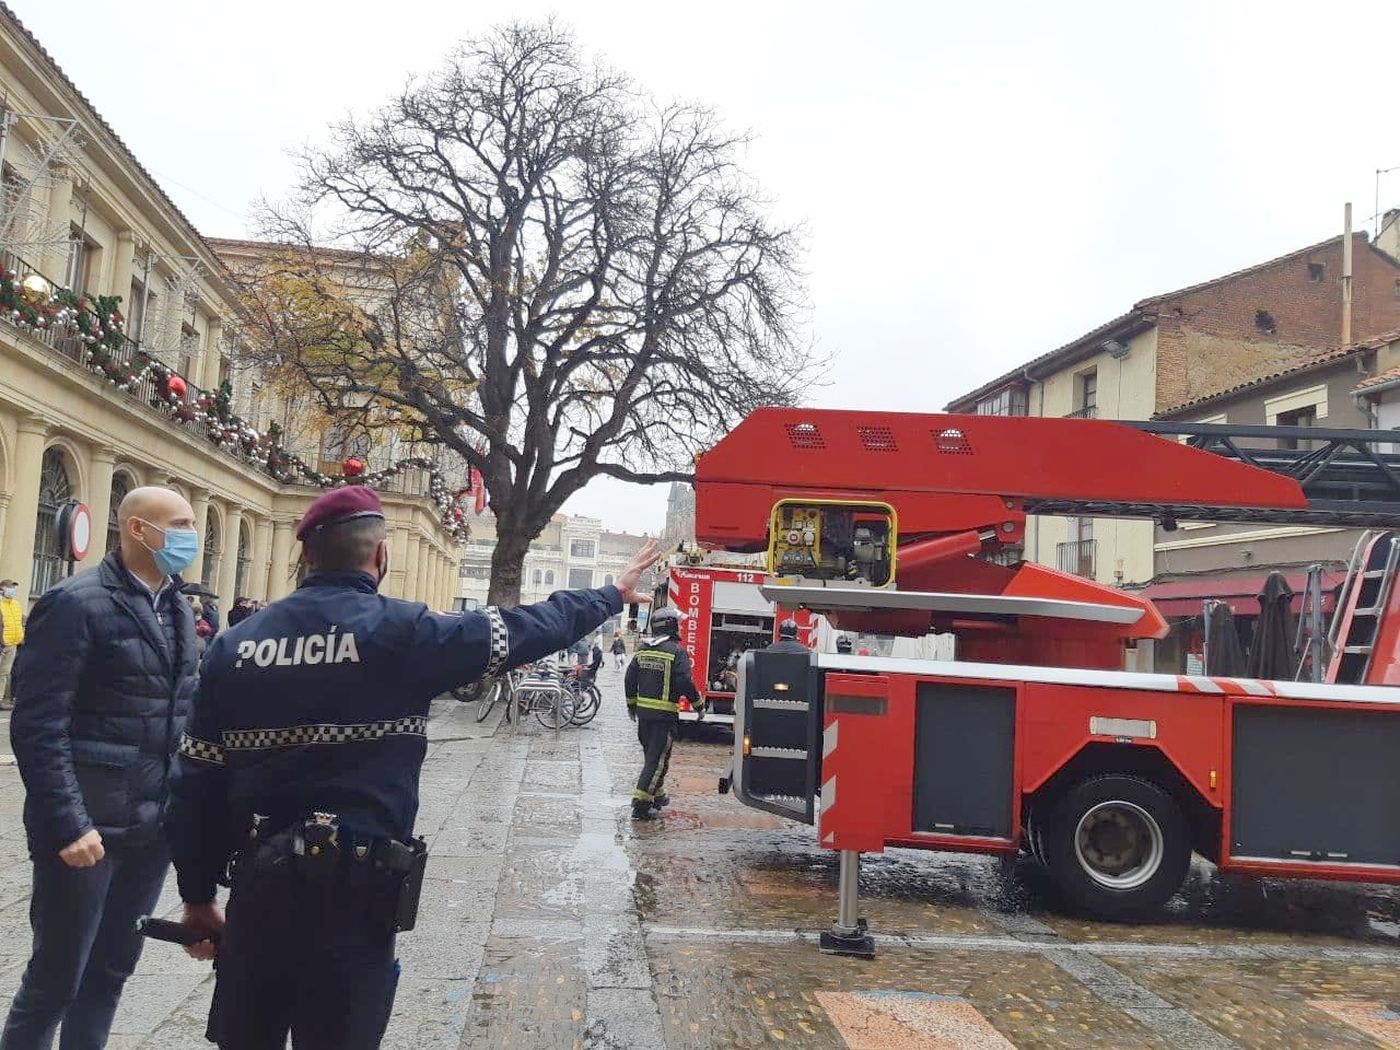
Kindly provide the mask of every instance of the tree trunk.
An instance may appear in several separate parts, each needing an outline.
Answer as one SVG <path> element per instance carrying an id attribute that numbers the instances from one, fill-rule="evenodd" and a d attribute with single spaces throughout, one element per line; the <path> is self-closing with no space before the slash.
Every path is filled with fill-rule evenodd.
<path id="1" fill-rule="evenodd" d="M 491 577 L 487 600 L 489 605 L 511 607 L 520 604 L 525 557 L 529 549 L 530 539 L 525 530 L 509 526 L 505 521 L 498 521 L 498 535 L 491 562 Z"/>

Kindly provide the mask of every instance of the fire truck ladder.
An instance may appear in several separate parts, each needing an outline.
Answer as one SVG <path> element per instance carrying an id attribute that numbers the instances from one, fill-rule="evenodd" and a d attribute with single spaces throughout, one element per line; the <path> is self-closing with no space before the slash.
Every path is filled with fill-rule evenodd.
<path id="1" fill-rule="evenodd" d="M 1025 500 L 1027 513 L 1070 516 L 1147 518 L 1159 520 L 1166 529 L 1173 529 L 1178 521 L 1241 522 L 1268 524 L 1305 524 L 1368 528 L 1400 527 L 1400 455 L 1389 450 L 1399 443 L 1391 431 L 1276 426 L 1122 421 L 1125 425 L 1278 474 L 1298 482 L 1310 505 L 1306 508 L 1242 508 L 1165 502 L 1145 504 L 1054 497 Z"/>
<path id="2" fill-rule="evenodd" d="M 1339 597 L 1329 639 L 1334 654 L 1335 674 L 1331 680 L 1342 683 L 1364 683 L 1370 667 L 1382 620 L 1390 598 L 1400 560 L 1400 537 L 1390 532 L 1368 533 L 1358 543 L 1349 566 L 1344 590 Z"/>

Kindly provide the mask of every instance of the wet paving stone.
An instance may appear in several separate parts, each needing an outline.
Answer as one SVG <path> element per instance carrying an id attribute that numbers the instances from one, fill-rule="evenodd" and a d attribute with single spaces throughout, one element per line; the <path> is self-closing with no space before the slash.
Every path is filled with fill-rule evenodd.
<path id="1" fill-rule="evenodd" d="M 897 997 L 937 996 L 967 1004 L 1013 1046 L 1166 1048 L 1171 1045 L 1120 1011 L 1105 1004 L 1049 963 L 1032 954 L 1003 957 L 969 952 L 887 952 L 872 961 L 832 958 L 807 945 L 719 945 L 670 942 L 650 945 L 669 1047 L 690 1050 L 713 1047 L 771 1047 L 774 1043 L 813 1048 L 841 1048 L 849 1045 L 822 999 L 823 992 L 885 997 L 870 1008 L 897 1021 Z M 908 1038 L 920 1031 L 906 1024 Z"/>
<path id="2" fill-rule="evenodd" d="M 465 1048 L 520 1048 L 524 1050 L 582 1047 L 587 1024 L 587 988 L 576 966 L 581 939 L 540 940 L 532 938 L 493 937 L 488 943 L 472 995 L 461 1046 Z"/>
<path id="3" fill-rule="evenodd" d="M 1116 959 L 1113 965 L 1145 987 L 1190 1010 L 1241 1047 L 1260 1050 L 1277 1047 L 1319 1048 L 1376 1047 L 1378 1039 L 1342 1016 L 1336 1004 L 1355 1003 L 1355 1018 L 1384 1022 L 1390 1004 L 1400 1002 L 1400 955 L 1395 963 L 1355 964 L 1324 960 L 1277 962 L 1225 962 L 1212 960 Z"/>

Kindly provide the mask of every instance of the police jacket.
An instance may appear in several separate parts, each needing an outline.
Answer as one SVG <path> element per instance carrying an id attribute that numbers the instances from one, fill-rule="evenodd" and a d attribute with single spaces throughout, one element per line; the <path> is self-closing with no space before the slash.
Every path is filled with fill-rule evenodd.
<path id="1" fill-rule="evenodd" d="M 32 852 L 59 850 L 95 828 L 109 845 L 142 845 L 157 841 L 173 759 L 195 691 L 198 656 L 192 611 L 173 585 L 162 592 L 159 621 L 149 593 L 127 571 L 114 551 L 95 569 L 67 579 L 41 596 L 29 619 L 26 643 L 18 649 L 15 684 L 16 702 L 10 725 L 12 746 L 26 789 L 24 820 Z"/>
<path id="2" fill-rule="evenodd" d="M 695 701 L 700 699 L 701 695 L 692 678 L 692 666 L 688 653 L 673 639 L 662 636 L 637 649 L 625 672 L 624 685 L 628 707 L 677 715 L 679 710 L 677 700 L 683 696 Z"/>
<path id="3" fill-rule="evenodd" d="M 198 697 L 182 743 L 167 829 L 184 901 L 208 903 L 232 851 L 245 840 L 255 814 L 267 817 L 272 830 L 318 811 L 337 814 L 342 830 L 367 838 L 409 838 L 416 817 L 420 768 L 425 757 L 427 717 L 431 700 L 445 691 L 556 653 L 622 610 L 617 588 L 555 592 L 545 603 L 509 609 L 490 608 L 453 615 L 431 612 L 425 605 L 381 596 L 371 575 L 353 572 L 311 574 L 295 592 L 215 637 L 205 654 Z"/>

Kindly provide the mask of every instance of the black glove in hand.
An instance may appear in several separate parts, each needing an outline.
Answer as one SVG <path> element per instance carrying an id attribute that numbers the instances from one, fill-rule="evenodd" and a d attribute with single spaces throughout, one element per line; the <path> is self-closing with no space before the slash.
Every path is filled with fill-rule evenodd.
<path id="1" fill-rule="evenodd" d="M 628 711 L 629 719 L 634 722 L 637 720 L 637 713 L 635 705 L 628 705 L 627 709 Z"/>

